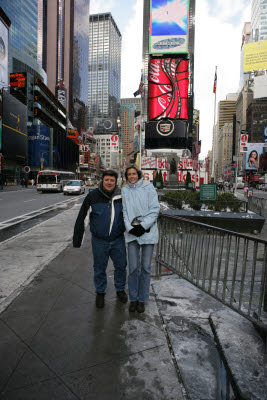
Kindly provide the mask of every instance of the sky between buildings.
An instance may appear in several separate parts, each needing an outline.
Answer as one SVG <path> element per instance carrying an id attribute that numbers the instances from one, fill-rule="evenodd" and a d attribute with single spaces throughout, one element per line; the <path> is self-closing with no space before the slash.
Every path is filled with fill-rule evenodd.
<path id="1" fill-rule="evenodd" d="M 251 21 L 251 0 L 196 0 L 195 60 L 194 83 L 194 92 L 195 96 L 194 107 L 200 110 L 200 138 L 202 142 L 201 158 L 204 158 L 212 147 L 212 132 L 214 121 L 214 101 L 213 86 L 215 69 L 217 65 L 217 94 L 216 103 L 225 99 L 227 94 L 237 92 L 239 86 L 240 66 L 240 51 L 242 39 L 242 31 L 244 23 Z M 143 0 L 90 0 L 90 14 L 105 12 L 111 12 L 122 34 L 122 67 L 121 98 L 133 97 L 133 93 L 138 89 L 141 75 L 142 61 L 143 7 Z"/>

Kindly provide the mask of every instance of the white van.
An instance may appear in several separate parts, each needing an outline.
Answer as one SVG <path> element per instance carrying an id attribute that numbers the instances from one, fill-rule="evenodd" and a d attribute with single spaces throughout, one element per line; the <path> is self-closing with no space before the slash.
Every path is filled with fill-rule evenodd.
<path id="1" fill-rule="evenodd" d="M 243 177 L 237 177 L 236 180 L 237 178 L 236 185 L 237 189 L 240 188 L 244 188 L 244 186 Z"/>

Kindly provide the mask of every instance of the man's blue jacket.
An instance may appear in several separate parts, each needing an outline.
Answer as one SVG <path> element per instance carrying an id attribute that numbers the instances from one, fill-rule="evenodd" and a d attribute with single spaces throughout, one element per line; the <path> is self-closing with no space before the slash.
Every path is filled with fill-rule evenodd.
<path id="1" fill-rule="evenodd" d="M 124 234 L 125 228 L 123 218 L 121 191 L 117 186 L 111 195 L 110 195 L 103 190 L 102 181 L 98 188 L 88 193 L 84 200 L 80 210 L 75 224 L 73 238 L 73 247 L 80 247 L 81 245 L 84 233 L 84 221 L 87 215 L 89 209 L 91 206 L 90 217 L 90 230 L 93 236 L 109 241 L 115 240 L 115 239 Z"/>

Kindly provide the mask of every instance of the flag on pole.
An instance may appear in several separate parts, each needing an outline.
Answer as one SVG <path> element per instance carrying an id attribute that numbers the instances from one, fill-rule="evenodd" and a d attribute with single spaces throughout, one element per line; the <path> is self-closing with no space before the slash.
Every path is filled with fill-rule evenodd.
<path id="1" fill-rule="evenodd" d="M 143 82 L 143 76 L 142 74 L 138 90 L 133 94 L 134 96 L 135 97 L 142 94 L 143 90 L 144 83 Z"/>
<path id="2" fill-rule="evenodd" d="M 217 83 L 217 68 L 216 66 L 215 73 L 214 81 L 213 90 L 214 95 L 216 93 Z"/>

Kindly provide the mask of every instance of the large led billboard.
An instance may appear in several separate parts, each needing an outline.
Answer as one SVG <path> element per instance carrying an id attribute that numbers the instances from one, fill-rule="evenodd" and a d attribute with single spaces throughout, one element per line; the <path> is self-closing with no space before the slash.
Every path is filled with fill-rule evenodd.
<path id="1" fill-rule="evenodd" d="M 150 54 L 168 54 L 175 53 L 177 54 L 188 53 L 188 32 L 189 10 L 189 0 L 151 0 L 150 17 Z"/>
<path id="2" fill-rule="evenodd" d="M 0 17 L 0 88 L 3 87 L 8 87 L 9 83 L 8 66 L 8 39 L 9 31 L 7 27 L 4 23 Z"/>
<path id="3" fill-rule="evenodd" d="M 151 121 L 146 123 L 145 136 L 145 149 L 165 149 L 169 148 L 174 149 L 182 149 L 187 147 L 188 141 L 187 143 L 188 131 L 188 125 L 186 121 L 178 120 L 174 121 L 167 119 L 162 119 L 159 121 Z"/>
<path id="4" fill-rule="evenodd" d="M 244 45 L 244 68 L 243 72 L 245 73 L 253 71 L 264 70 L 262 69 L 267 69 L 267 40 L 263 40 L 265 41 L 253 42 L 255 43 L 249 43 Z"/>
<path id="5" fill-rule="evenodd" d="M 3 146 L 3 154 L 5 159 L 12 160 L 19 160 L 22 162 L 26 162 L 28 141 L 27 134 L 27 107 L 14 97 L 5 91 L 3 91 L 3 101 L 2 110 L 3 108 L 2 122 L 3 138 L 2 136 Z"/>
<path id="6" fill-rule="evenodd" d="M 188 119 L 187 107 L 188 89 L 188 61 L 180 58 L 152 58 L 149 63 L 148 86 L 148 102 L 149 120 L 158 120 L 162 118 L 179 119 Z"/>

